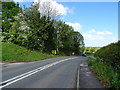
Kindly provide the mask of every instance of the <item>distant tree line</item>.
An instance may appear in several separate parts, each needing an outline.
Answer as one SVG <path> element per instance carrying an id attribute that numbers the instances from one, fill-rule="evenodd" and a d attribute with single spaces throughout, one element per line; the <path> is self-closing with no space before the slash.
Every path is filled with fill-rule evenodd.
<path id="1" fill-rule="evenodd" d="M 95 52 L 99 49 L 101 48 L 99 47 L 81 47 L 80 50 L 81 48 L 81 53 L 88 55 L 86 56 L 94 55 Z"/>
<path id="2" fill-rule="evenodd" d="M 82 35 L 79 32 L 75 31 L 74 30 L 72 27 L 66 24 L 63 21 L 55 19 L 58 17 L 58 16 L 55 10 L 52 10 L 52 8 L 48 9 L 48 13 L 42 14 L 40 13 L 39 8 L 40 7 L 39 4 L 35 3 L 37 4 L 32 5 L 28 8 L 26 8 L 22 9 L 19 5 L 17 2 L 17 4 L 13 2 L 2 2 L 2 28 L 3 42 L 9 42 L 23 46 L 29 49 L 36 50 L 41 51 L 39 52 L 51 53 L 52 50 L 57 50 L 57 53 L 60 54 L 70 55 L 73 51 L 76 54 L 80 54 L 80 46 L 84 46 L 84 39 Z M 52 16 L 50 15 L 51 13 L 52 15 Z M 47 8 L 49 8 L 48 6 Z"/>

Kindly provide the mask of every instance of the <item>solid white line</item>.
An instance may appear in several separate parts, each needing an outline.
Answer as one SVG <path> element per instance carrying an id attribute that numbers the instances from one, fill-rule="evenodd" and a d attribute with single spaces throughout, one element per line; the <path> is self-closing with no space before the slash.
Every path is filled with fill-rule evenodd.
<path id="1" fill-rule="evenodd" d="M 78 68 L 77 80 L 77 90 L 79 90 L 79 75 L 80 71 L 79 73 L 80 68 L 80 64 Z"/>
<path id="2" fill-rule="evenodd" d="M 0 84 L 6 83 L 8 83 L 2 86 L 0 86 L 0 88 L 2 88 L 16 82 L 29 76 L 41 71 L 50 67 L 59 63 L 73 59 L 78 58 L 76 57 L 72 58 L 70 58 L 58 61 L 54 62 L 55 63 L 48 64 L 44 66 L 38 68 L 28 72 L 15 77 L 2 82 Z"/>
<path id="3" fill-rule="evenodd" d="M 37 70 L 38 69 L 33 70 L 28 72 L 15 77 L 2 82 L 0 84 L 8 82 L 18 78 L 30 73 L 31 73 Z M 41 68 L 40 66 L 39 70 Z"/>

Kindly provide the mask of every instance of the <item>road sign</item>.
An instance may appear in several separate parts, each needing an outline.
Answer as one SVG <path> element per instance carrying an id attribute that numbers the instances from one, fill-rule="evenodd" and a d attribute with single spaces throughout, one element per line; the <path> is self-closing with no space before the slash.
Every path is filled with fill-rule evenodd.
<path id="1" fill-rule="evenodd" d="M 56 50 L 52 50 L 52 54 L 56 54 Z"/>

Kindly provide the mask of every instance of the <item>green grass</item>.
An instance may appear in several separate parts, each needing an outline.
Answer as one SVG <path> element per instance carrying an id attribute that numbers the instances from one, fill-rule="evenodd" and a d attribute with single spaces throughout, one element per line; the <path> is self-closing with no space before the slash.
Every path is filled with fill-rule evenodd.
<path id="1" fill-rule="evenodd" d="M 33 61 L 42 60 L 47 58 L 58 57 L 58 55 L 46 54 L 41 53 L 36 51 L 32 51 L 20 46 L 10 43 L 2 43 L 2 61 L 12 62 L 21 61 Z"/>
<path id="2" fill-rule="evenodd" d="M 2 60 L 2 45 L 0 41 L 0 60 Z"/>
<path id="3" fill-rule="evenodd" d="M 116 72 L 112 67 L 108 66 L 104 63 L 99 61 L 95 58 L 90 57 L 88 60 L 89 65 L 93 71 L 95 73 L 96 73 L 98 79 L 102 81 L 105 86 L 105 87 L 110 88 L 120 88 L 120 76 L 119 78 L 120 74 L 120 73 Z"/>

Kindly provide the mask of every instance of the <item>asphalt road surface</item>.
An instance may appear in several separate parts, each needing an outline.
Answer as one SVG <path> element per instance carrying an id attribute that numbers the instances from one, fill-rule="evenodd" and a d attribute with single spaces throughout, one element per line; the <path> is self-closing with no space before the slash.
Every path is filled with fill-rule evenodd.
<path id="1" fill-rule="evenodd" d="M 88 57 L 76 56 L 67 56 L 65 57 L 53 58 L 40 61 L 24 63 L 13 64 L 9 64 L 3 65 L 2 70 L 2 82 L 0 84 L 0 88 L 76 88 L 77 82 L 77 74 L 79 67 L 79 65 L 83 62 L 81 61 L 85 59 Z"/>

